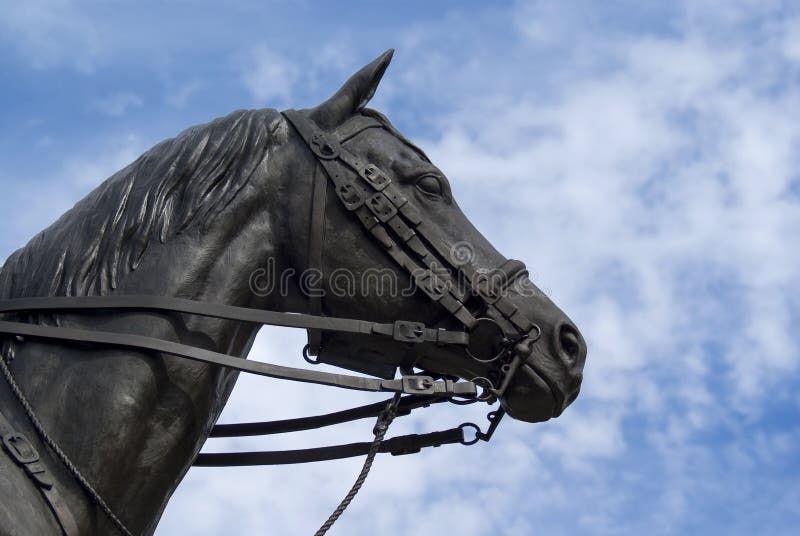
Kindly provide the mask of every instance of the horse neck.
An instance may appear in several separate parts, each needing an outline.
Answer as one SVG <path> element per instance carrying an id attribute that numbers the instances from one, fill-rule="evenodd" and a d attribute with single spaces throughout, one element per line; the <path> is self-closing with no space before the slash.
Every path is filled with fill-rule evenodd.
<path id="1" fill-rule="evenodd" d="M 158 357 L 142 352 L 25 342 L 17 347 L 13 368 L 22 387 L 47 430 L 111 505 L 125 506 L 124 520 L 140 533 L 152 532 L 169 498 L 191 464 L 220 413 L 234 385 L 236 375 L 226 370 L 174 357 Z M 287 243 L 291 243 L 291 224 L 276 225 L 276 215 L 281 218 L 280 201 L 249 200 L 231 206 L 220 218 L 231 218 L 223 224 L 186 232 L 148 251 L 137 269 L 121 280 L 113 295 L 148 294 L 179 297 L 208 302 L 276 310 L 296 310 L 304 308 L 303 298 L 275 290 L 268 296 L 251 290 L 249 283 L 254 273 L 280 273 L 297 261 L 285 253 Z M 247 354 L 258 330 L 255 325 L 190 315 L 144 313 L 104 314 L 61 317 L 64 326 L 133 333 L 179 342 L 243 357 Z M 78 511 L 90 519 L 98 515 L 79 498 Z M 61 474 L 66 483 L 72 475 Z M 60 396 L 52 396 L 56 386 Z"/>

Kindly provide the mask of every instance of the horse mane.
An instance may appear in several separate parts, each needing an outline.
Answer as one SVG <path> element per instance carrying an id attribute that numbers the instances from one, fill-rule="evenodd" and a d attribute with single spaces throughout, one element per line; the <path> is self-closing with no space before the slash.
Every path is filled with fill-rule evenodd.
<path id="1" fill-rule="evenodd" d="M 153 240 L 163 242 L 193 226 L 207 227 L 247 184 L 252 174 L 267 156 L 269 148 L 275 140 L 270 128 L 279 113 L 271 109 L 237 111 L 208 123 L 188 128 L 176 137 L 157 144 L 132 163 L 110 177 L 26 245 L 12 254 L 0 270 L 0 297 L 103 295 L 114 289 L 122 276 L 136 269 Z"/>

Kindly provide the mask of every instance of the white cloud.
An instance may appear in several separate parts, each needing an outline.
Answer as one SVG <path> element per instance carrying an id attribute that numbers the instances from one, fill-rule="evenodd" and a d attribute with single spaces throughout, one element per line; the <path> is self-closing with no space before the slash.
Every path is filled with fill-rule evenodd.
<path id="1" fill-rule="evenodd" d="M 672 533 L 692 516 L 692 501 L 702 493 L 704 472 L 689 461 L 693 454 L 708 458 L 708 471 L 722 463 L 745 472 L 760 470 L 737 455 L 717 463 L 703 434 L 733 429 L 740 418 L 759 419 L 774 400 L 774 393 L 786 391 L 800 364 L 798 339 L 791 326 L 796 317 L 797 255 L 785 240 L 800 228 L 798 197 L 788 194 L 798 178 L 799 92 L 780 77 L 781 69 L 773 61 L 782 46 L 791 51 L 790 39 L 779 41 L 739 32 L 735 41 L 709 12 L 694 9 L 668 36 L 628 35 L 606 41 L 589 31 L 577 38 L 581 62 L 565 61 L 559 70 L 545 74 L 563 83 L 554 95 L 535 86 L 506 100 L 494 98 L 480 102 L 463 95 L 483 82 L 465 83 L 457 65 L 438 54 L 413 66 L 406 83 L 420 84 L 420 73 L 437 73 L 436 93 L 457 106 L 431 121 L 441 129 L 419 142 L 452 179 L 461 204 L 501 251 L 532 263 L 541 281 L 584 331 L 590 350 L 583 393 L 576 408 L 568 411 L 536 444 L 559 459 L 565 468 L 601 466 L 596 457 L 624 461 L 628 442 L 638 443 L 651 427 L 667 426 L 674 435 L 656 459 L 668 465 L 670 456 L 686 462 L 669 475 L 660 503 L 669 513 L 656 533 Z M 547 20 L 547 16 L 570 17 L 537 9 L 531 27 L 523 19 L 531 14 L 525 6 L 516 19 L 532 42 L 504 54 L 518 58 L 524 49 L 558 41 L 548 36 L 575 25 L 577 20 Z M 620 510 L 610 504 L 602 514 L 588 522 L 593 533 L 620 533 Z M 485 63 L 484 79 L 504 82 L 501 71 L 509 66 L 498 56 L 497 64 Z M 517 77 L 532 80 L 540 75 L 535 64 L 518 66 Z M 435 49 L 433 38 L 418 41 L 419 50 Z M 642 429 L 624 426 L 631 419 L 645 419 Z M 732 25 L 742 23 L 741 14 L 727 13 Z M 585 69 L 592 56 L 605 68 Z M 705 495 L 706 500 L 724 493 L 716 488 Z M 595 51 L 583 47 L 594 38 Z"/>
<path id="2" fill-rule="evenodd" d="M 25 207 L 24 211 L 15 211 L 6 215 L 7 222 L 14 231 L 14 239 L 19 241 L 9 245 L 13 248 L 5 253 L 9 254 L 71 207 L 104 180 L 133 161 L 147 147 L 147 143 L 133 135 L 107 140 L 100 145 L 100 156 L 86 154 L 69 157 L 59 163 L 61 169 L 57 175 L 46 179 L 35 177 L 20 178 L 15 188 L 4 188 L 4 200 L 12 206 Z"/>
<path id="3" fill-rule="evenodd" d="M 107 42 L 103 28 L 93 18 L 86 15 L 69 0 L 33 0 L 24 2 L 3 1 L 0 5 L 2 12 L 0 19 L 0 41 L 5 41 L 8 46 L 12 47 L 23 60 L 28 61 L 33 68 L 44 69 L 65 65 L 72 67 L 79 71 L 89 73 L 93 72 L 98 62 L 107 53 Z"/>
<path id="4" fill-rule="evenodd" d="M 242 79 L 245 86 L 255 100 L 260 104 L 269 104 L 274 105 L 276 100 L 280 102 L 286 102 L 290 99 L 296 84 L 300 77 L 299 68 L 293 63 L 280 54 L 271 49 L 267 45 L 261 44 L 252 48 L 247 55 L 241 70 Z"/>
<path id="5" fill-rule="evenodd" d="M 738 504 L 781 496 L 772 485 L 758 490 L 745 480 L 794 453 L 787 433 L 760 433 L 757 448 L 742 437 L 721 456 L 706 434 L 736 434 L 742 418 L 754 423 L 798 367 L 798 338 L 791 333 L 792 306 L 786 292 L 797 287 L 797 255 L 782 243 L 799 227 L 797 200 L 785 193 L 796 176 L 797 94 L 791 86 L 765 93 L 771 81 L 752 75 L 754 47 L 749 41 L 718 43 L 716 25 L 695 10 L 672 36 L 626 36 L 596 45 L 598 62 L 612 60 L 605 69 L 585 69 L 595 51 L 581 49 L 582 62 L 549 74 L 563 84 L 557 93 L 507 90 L 539 75 L 536 65 L 518 67 L 513 80 L 504 81 L 505 60 L 484 64 L 483 79 L 471 85 L 462 65 L 437 50 L 436 33 L 410 29 L 409 47 L 419 49 L 419 59 L 401 72 L 389 72 L 395 94 L 423 86 L 449 107 L 427 120 L 436 128 L 418 142 L 451 177 L 461 205 L 502 251 L 527 261 L 585 333 L 591 347 L 582 396 L 558 421 L 539 425 L 507 424 L 489 448 L 433 450 L 420 458 L 378 459 L 372 480 L 340 522 L 342 534 L 373 534 L 363 519 L 381 519 L 391 535 L 404 518 L 397 509 L 473 534 L 583 531 L 594 534 L 679 534 L 710 521 L 697 512 L 698 504 L 726 505 L 733 486 Z M 258 510 L 269 495 L 274 531 L 290 533 L 312 532 L 349 486 L 359 464 L 335 465 L 236 476 L 257 479 L 280 495 L 256 493 L 246 511 Z M 199 499 L 200 488 L 180 489 L 160 531 L 174 530 L 183 505 Z M 757 528 L 758 515 L 741 513 L 709 522 L 743 534 Z M 558 41 L 541 34 L 576 22 L 539 20 L 533 41 Z M 482 101 L 468 94 L 490 78 L 497 92 Z M 518 42 L 507 56 L 524 56 L 531 42 Z M 423 427 L 437 428 L 446 419 L 422 415 Z M 309 409 L 307 400 L 291 395 L 286 406 Z M 441 488 L 441 495 L 429 493 L 432 481 Z M 246 528 L 262 529 L 255 517 Z"/>
<path id="6" fill-rule="evenodd" d="M 590 350 L 582 396 L 557 421 L 541 424 L 505 423 L 491 444 L 465 449 L 444 446 L 417 457 L 380 457 L 365 488 L 334 530 L 342 534 L 375 534 L 375 518 L 386 535 L 446 526 L 465 534 L 660 534 L 699 533 L 709 526 L 730 533 L 791 533 L 784 520 L 799 518 L 800 489 L 794 481 L 799 430 L 789 416 L 778 425 L 759 423 L 777 402 L 797 412 L 798 337 L 792 328 L 797 318 L 798 256 L 791 242 L 800 226 L 797 195 L 800 94 L 789 82 L 796 78 L 799 37 L 797 18 L 775 16 L 772 4 L 692 2 L 673 12 L 663 31 L 600 26 L 604 23 L 550 3 L 520 4 L 511 11 L 493 10 L 493 17 L 502 19 L 502 34 L 477 14 L 410 26 L 377 99 L 416 127 L 411 135 L 451 177 L 460 205 L 503 253 L 526 261 L 588 338 Z M 172 500 L 157 534 L 312 533 L 349 488 L 362 460 L 281 468 L 192 470 Z M 132 160 L 144 146 L 132 138 L 104 151 L 70 159 L 47 201 L 23 191 L 5 192 L 11 204 L 32 207 L 10 224 L 29 236 L 100 180 Z M 225 421 L 278 418 L 330 411 L 376 398 L 243 376 L 223 417 Z M 241 81 L 259 104 L 298 104 L 297 93 L 317 84 L 326 64 L 348 75 L 350 47 L 318 47 L 324 60 L 305 71 L 266 43 L 252 48 L 240 65 Z M 209 449 L 289 448 L 369 439 L 371 423 L 364 421 L 338 431 L 210 442 Z M 440 408 L 396 425 L 395 433 L 439 429 L 453 423 L 484 418 L 477 409 Z M 298 365 L 302 334 L 265 333 L 252 357 Z M 71 57 L 49 48 L 47 35 L 38 46 L 28 24 L 25 53 L 41 66 L 71 64 L 89 71 L 101 53 Z M 54 34 L 73 32 L 34 12 Z M 79 20 L 72 28 L 93 27 L 62 5 L 66 17 Z M 186 102 L 177 89 L 173 105 Z"/>
<path id="7" fill-rule="evenodd" d="M 95 104 L 95 108 L 104 113 L 111 116 L 121 116 L 125 114 L 131 109 L 143 106 L 144 102 L 142 98 L 134 93 L 126 92 L 119 92 L 100 100 Z"/>
<path id="8" fill-rule="evenodd" d="M 776 356 L 756 361 L 734 380 L 741 386 L 779 381 L 783 372 L 797 368 L 797 340 L 787 335 L 787 302 L 779 296 L 782 288 L 798 282 L 793 273 L 795 255 L 780 246 L 781 237 L 797 224 L 797 203 L 781 195 L 795 177 L 797 158 L 792 150 L 800 130 L 792 119 L 796 96 L 777 97 L 760 93 L 763 80 L 749 84 L 744 75 L 752 67 L 742 59 L 751 52 L 743 45 L 719 47 L 695 35 L 657 39 L 646 37 L 615 45 L 618 63 L 614 69 L 588 77 L 579 72 L 557 99 L 544 101 L 535 95 L 522 96 L 502 109 L 494 102 L 458 110 L 457 117 L 447 117 L 441 139 L 422 143 L 469 197 L 481 192 L 481 199 L 517 209 L 507 215 L 514 250 L 535 253 L 536 271 L 553 286 L 573 289 L 563 297 L 611 292 L 605 300 L 596 300 L 592 308 L 606 312 L 584 326 L 607 371 L 620 363 L 619 373 L 648 366 L 652 357 L 680 351 L 677 343 L 717 341 L 721 336 L 699 329 L 686 333 L 697 305 L 692 296 L 679 297 L 680 288 L 714 267 L 733 274 L 745 293 L 757 294 L 772 305 L 772 314 L 760 314 L 751 298 L 740 304 L 751 316 L 742 320 L 753 327 L 731 332 L 730 347 Z M 620 267 L 625 287 L 610 286 L 598 268 L 609 264 Z M 512 233 L 517 221 L 528 216 L 535 232 L 523 235 Z M 616 309 L 597 309 L 602 303 L 635 300 Z M 626 390 L 609 387 L 605 392 L 625 398 Z M 493 227 L 504 228 L 504 218 L 492 217 Z M 487 169 L 496 188 L 486 192 Z M 756 396 L 752 389 L 742 389 L 736 395 Z M 568 271 L 570 282 L 553 280 Z M 771 276 L 770 285 L 758 281 Z"/>
<path id="9" fill-rule="evenodd" d="M 800 18 L 792 18 L 787 21 L 785 25 L 785 30 L 783 36 L 782 50 L 787 59 L 800 64 Z"/>
<path id="10" fill-rule="evenodd" d="M 188 82 L 169 89 L 164 100 L 171 106 L 178 108 L 183 108 L 188 103 L 189 99 L 199 91 L 205 87 L 205 83 L 198 79 L 193 79 Z"/>
<path id="11" fill-rule="evenodd" d="M 105 150 L 101 156 L 91 157 L 74 157 L 64 162 L 64 174 L 62 178 L 63 184 L 78 188 L 95 187 L 116 172 L 134 161 L 147 147 L 147 143 L 134 135 L 130 135 L 107 141 Z"/>

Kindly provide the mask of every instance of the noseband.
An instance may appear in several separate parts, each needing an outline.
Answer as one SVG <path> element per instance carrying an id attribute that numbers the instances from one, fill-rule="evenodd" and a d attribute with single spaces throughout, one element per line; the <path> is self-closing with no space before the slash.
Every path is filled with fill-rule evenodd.
<path id="1" fill-rule="evenodd" d="M 216 425 L 209 437 L 261 435 L 304 430 L 378 416 L 374 442 L 278 452 L 199 454 L 194 466 L 233 466 L 296 463 L 325 460 L 369 454 L 358 482 L 362 482 L 376 453 L 409 454 L 425 448 L 454 443 L 469 445 L 490 439 L 506 411 L 502 407 L 490 413 L 487 431 L 470 422 L 446 431 L 382 439 L 392 419 L 438 402 L 470 403 L 478 401 L 493 402 L 503 396 L 542 331 L 506 295 L 507 288 L 527 271 L 521 261 L 509 260 L 490 272 L 455 257 L 454 248 L 438 227 L 431 224 L 404 194 L 386 171 L 346 150 L 347 141 L 368 128 L 393 128 L 371 116 L 357 115 L 332 132 L 323 132 L 309 117 L 293 109 L 282 112 L 316 159 L 311 206 L 308 266 L 321 272 L 328 180 L 341 204 L 421 290 L 460 323 L 465 330 L 434 329 L 420 322 L 402 320 L 386 323 L 322 316 L 322 298 L 310 297 L 310 315 L 259 310 L 159 296 L 108 296 L 23 298 L 0 301 L 0 314 L 75 313 L 82 311 L 153 311 L 190 314 L 251 323 L 308 329 L 309 341 L 303 353 L 309 362 L 321 352 L 323 331 L 387 337 L 402 343 L 447 345 L 464 348 L 465 358 L 490 365 L 491 373 L 464 382 L 428 374 L 413 374 L 413 367 L 405 367 L 399 380 L 327 373 L 254 361 L 174 342 L 131 334 L 76 329 L 17 321 L 0 321 L 0 334 L 26 338 L 85 343 L 163 353 L 263 376 L 368 391 L 395 393 L 393 400 L 326 415 L 272 422 Z M 122 533 L 131 534 L 45 431 L 13 377 L 5 357 L 0 355 L 0 368 L 37 432 Z M 500 350 L 489 353 L 473 344 L 474 334 L 481 329 L 495 330 Z M 326 523 L 328 528 L 357 492 L 359 484 Z M 471 288 L 465 291 L 457 280 L 466 280 Z M 62 520 L 58 519 L 64 533 L 72 536 Z M 474 430 L 474 438 L 467 439 L 465 431 Z"/>

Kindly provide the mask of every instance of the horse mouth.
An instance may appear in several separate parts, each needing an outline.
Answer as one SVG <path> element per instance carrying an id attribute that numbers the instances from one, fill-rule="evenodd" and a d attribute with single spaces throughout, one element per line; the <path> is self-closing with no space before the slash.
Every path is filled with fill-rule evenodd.
<path id="1" fill-rule="evenodd" d="M 559 416 L 564 408 L 563 397 L 561 391 L 547 375 L 538 370 L 535 365 L 528 361 L 520 366 L 515 378 L 501 401 L 503 406 L 511 417 L 528 422 L 542 422 Z"/>

